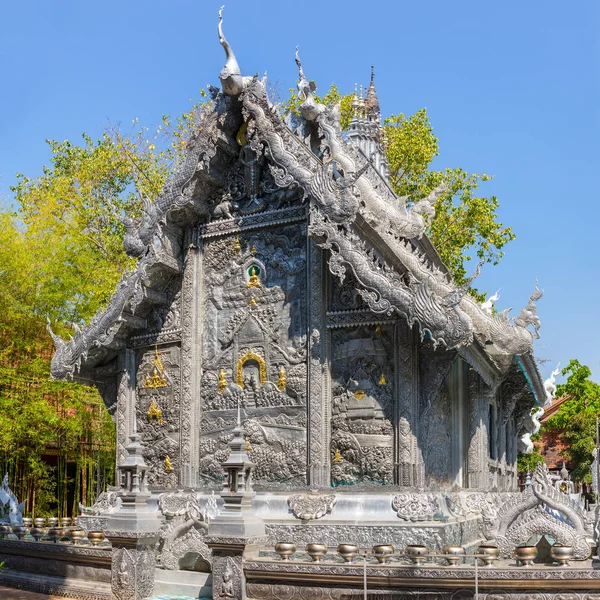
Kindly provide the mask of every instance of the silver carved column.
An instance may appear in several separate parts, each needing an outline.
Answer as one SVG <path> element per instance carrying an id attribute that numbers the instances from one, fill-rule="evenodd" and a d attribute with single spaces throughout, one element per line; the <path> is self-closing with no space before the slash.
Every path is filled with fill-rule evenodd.
<path id="1" fill-rule="evenodd" d="M 468 487 L 472 489 L 487 489 L 489 484 L 488 447 L 488 421 L 487 414 L 489 402 L 495 391 L 488 387 L 474 370 L 470 368 L 468 385 L 469 395 L 468 403 L 469 411 L 469 442 L 467 462 L 468 482 Z"/>
<path id="2" fill-rule="evenodd" d="M 133 349 L 125 349 L 119 356 L 119 373 L 118 378 L 117 401 L 116 423 L 117 429 L 117 450 L 116 461 L 118 466 L 125 458 L 126 454 L 126 447 L 128 443 L 130 434 L 133 432 L 133 421 L 135 413 L 136 395 L 136 376 L 135 353 Z"/>
<path id="3" fill-rule="evenodd" d="M 201 271 L 202 251 L 196 230 L 191 230 L 188 234 L 188 246 L 185 257 L 182 290 L 181 390 L 180 437 L 180 485 L 195 486 L 198 481 L 200 403 L 199 405 L 200 387 L 202 321 L 201 314 L 202 282 Z"/>
<path id="4" fill-rule="evenodd" d="M 423 460 L 418 445 L 419 386 L 418 367 L 418 354 L 414 342 L 413 331 L 404 320 L 395 324 L 395 383 L 394 381 L 396 430 L 395 447 L 395 479 L 397 484 L 403 486 L 422 486 L 424 481 L 424 471 Z"/>
<path id="5" fill-rule="evenodd" d="M 330 433 L 327 429 L 329 410 L 326 391 L 328 387 L 325 355 L 327 331 L 325 327 L 325 312 L 326 300 L 325 271 L 322 252 L 313 240 L 309 238 L 307 251 L 308 257 L 307 263 L 309 292 L 308 297 L 308 428 L 307 436 L 308 440 L 307 458 L 308 462 L 308 483 L 312 486 L 324 487 L 330 485 L 330 467 L 328 438 Z"/>

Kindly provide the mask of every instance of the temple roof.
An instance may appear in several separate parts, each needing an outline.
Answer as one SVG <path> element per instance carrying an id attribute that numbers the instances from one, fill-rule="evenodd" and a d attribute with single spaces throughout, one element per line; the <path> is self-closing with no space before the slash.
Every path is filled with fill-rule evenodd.
<path id="1" fill-rule="evenodd" d="M 136 269 L 123 277 L 107 307 L 68 342 L 51 333 L 57 349 L 51 365 L 53 378 L 73 377 L 80 368 L 105 364 L 125 343 L 126 339 L 146 328 L 148 314 L 155 305 L 168 305 L 174 300 L 168 292 L 169 281 L 183 273 L 184 261 L 196 242 L 186 237 L 186 231 L 198 223 L 204 223 L 205 231 L 214 235 L 243 230 L 261 215 L 239 217 L 224 200 L 215 205 L 214 196 L 223 196 L 229 170 L 240 154 L 240 130 L 244 127 L 244 142 L 265 155 L 276 186 L 283 195 L 291 190 L 302 198 L 299 206 L 280 209 L 282 222 L 294 218 L 295 212 L 308 210 L 308 233 L 329 255 L 328 263 L 331 273 L 342 281 L 351 273 L 361 298 L 375 314 L 401 315 L 435 346 L 459 350 L 475 362 L 484 363 L 490 374 L 506 372 L 517 360 L 534 395 L 543 404 L 544 387 L 532 357 L 533 343 L 540 325 L 535 303 L 541 296 L 537 286 L 526 307 L 511 321 L 507 311 L 494 313 L 467 293 L 474 277 L 461 287 L 454 282 L 424 232 L 435 213 L 435 200 L 445 190 L 441 186 L 407 208 L 406 200 L 395 195 L 378 169 L 341 135 L 338 108 L 318 104 L 298 58 L 299 75 L 298 92 L 300 116 L 285 121 L 268 97 L 265 82 L 242 74 L 232 49 L 224 36 L 219 23 L 220 40 L 228 60 L 220 75 L 222 90 L 215 90 L 186 149 L 184 158 L 155 201 L 146 203 L 140 220 L 126 218 L 126 252 L 139 258 Z M 366 100 L 374 105 L 377 99 L 372 77 Z M 264 202 L 267 213 L 278 209 Z"/>

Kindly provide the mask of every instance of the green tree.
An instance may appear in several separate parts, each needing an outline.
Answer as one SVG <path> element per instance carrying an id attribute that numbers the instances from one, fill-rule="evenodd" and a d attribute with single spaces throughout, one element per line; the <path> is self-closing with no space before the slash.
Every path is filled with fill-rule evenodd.
<path id="1" fill-rule="evenodd" d="M 557 411 L 548 421 L 547 428 L 558 433 L 565 446 L 563 453 L 572 466 L 572 476 L 574 480 L 591 483 L 590 467 L 592 460 L 592 452 L 596 445 L 596 419 L 600 413 L 600 385 L 590 380 L 591 372 L 589 368 L 573 358 L 565 369 L 561 370 L 561 374 L 568 377 L 565 383 L 557 386 L 557 396 L 568 396 L 567 400 L 563 402 Z"/>
<path id="2" fill-rule="evenodd" d="M 533 473 L 538 463 L 545 463 L 545 460 L 540 451 L 540 447 L 539 443 L 542 437 L 541 432 L 531 437 L 531 439 L 534 443 L 534 449 L 530 454 L 518 453 L 517 466 L 517 470 L 521 473 Z"/>
<path id="3" fill-rule="evenodd" d="M 497 212 L 499 201 L 495 196 L 485 197 L 478 193 L 479 185 L 492 179 L 491 175 L 470 173 L 461 168 L 431 169 L 432 162 L 439 154 L 438 138 L 434 134 L 426 109 L 421 109 L 412 115 L 394 114 L 384 120 L 383 136 L 390 173 L 390 185 L 396 194 L 416 201 L 426 196 L 443 182 L 447 189 L 437 200 L 435 217 L 429 225 L 427 233 L 457 283 L 464 284 L 469 276 L 466 265 L 473 257 L 495 265 L 502 259 L 504 246 L 515 238 L 512 229 L 499 222 Z M 315 93 L 315 101 L 325 104 L 340 104 L 340 123 L 342 130 L 348 129 L 353 113 L 352 102 L 353 94 L 342 95 L 333 83 L 328 92 L 322 97 Z M 289 99 L 282 103 L 283 114 L 291 112 L 298 114 L 299 101 L 296 93 L 292 88 Z M 473 295 L 482 300 L 486 297 L 472 289 Z"/>
<path id="4" fill-rule="evenodd" d="M 422 109 L 408 117 L 401 113 L 384 120 L 384 136 L 387 157 L 390 169 L 390 184 L 397 196 L 407 196 L 414 201 L 424 197 L 443 182 L 447 189 L 437 200 L 435 217 L 429 225 L 427 233 L 443 261 L 459 284 L 466 282 L 468 276 L 466 265 L 474 256 L 488 263 L 497 264 L 503 257 L 502 247 L 516 237 L 510 227 L 506 227 L 498 221 L 497 211 L 499 203 L 495 196 L 485 197 L 478 194 L 479 184 L 491 180 L 491 175 L 470 173 L 461 168 L 431 169 L 432 160 L 439 155 L 438 140 L 435 136 L 426 110 Z M 475 296 L 483 300 L 485 296 L 473 291 Z"/>

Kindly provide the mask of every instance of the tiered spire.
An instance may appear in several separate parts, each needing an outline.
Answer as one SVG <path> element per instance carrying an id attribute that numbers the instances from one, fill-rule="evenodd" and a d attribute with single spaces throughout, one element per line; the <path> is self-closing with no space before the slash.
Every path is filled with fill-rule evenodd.
<path id="1" fill-rule="evenodd" d="M 384 149 L 381 122 L 380 106 L 374 82 L 374 66 L 371 66 L 371 74 L 370 83 L 366 93 L 366 97 L 363 96 L 363 85 L 360 86 L 360 95 L 357 91 L 357 84 L 355 84 L 354 97 L 352 101 L 353 118 L 350 123 L 347 138 L 350 143 L 359 148 L 386 180 L 388 179 L 389 171 Z"/>

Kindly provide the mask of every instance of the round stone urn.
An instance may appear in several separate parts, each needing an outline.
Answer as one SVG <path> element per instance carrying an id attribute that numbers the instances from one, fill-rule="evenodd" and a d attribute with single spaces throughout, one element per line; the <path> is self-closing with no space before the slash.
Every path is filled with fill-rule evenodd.
<path id="1" fill-rule="evenodd" d="M 457 566 L 461 558 L 465 553 L 465 549 L 461 546 L 456 546 L 448 545 L 443 547 L 442 553 L 446 555 L 446 560 L 450 566 Z"/>
<path id="2" fill-rule="evenodd" d="M 337 548 L 338 554 L 342 557 L 345 562 L 351 563 L 358 552 L 358 546 L 351 544 L 339 544 Z"/>
<path id="3" fill-rule="evenodd" d="M 326 544 L 312 543 L 307 544 L 305 549 L 306 551 L 314 562 L 320 562 L 324 558 L 327 553 L 328 547 Z"/>
<path id="4" fill-rule="evenodd" d="M 537 547 L 533 546 L 520 546 L 514 549 L 514 554 L 519 563 L 524 567 L 528 567 L 532 565 L 538 553 Z"/>
<path id="5" fill-rule="evenodd" d="M 550 552 L 552 558 L 561 566 L 567 566 L 569 562 L 573 557 L 574 553 L 574 547 L 555 544 L 551 547 Z"/>
<path id="6" fill-rule="evenodd" d="M 288 542 L 278 542 L 275 546 L 275 550 L 280 556 L 282 560 L 290 560 L 290 558 L 296 551 L 296 547 L 294 543 Z"/>
<path id="7" fill-rule="evenodd" d="M 484 556 L 480 557 L 480 559 L 483 563 L 485 567 L 492 567 L 494 562 L 499 559 L 500 553 L 498 546 L 488 545 L 482 545 L 477 548 L 477 553 Z"/>
<path id="8" fill-rule="evenodd" d="M 405 553 L 411 560 L 414 565 L 420 565 L 424 563 L 425 558 L 429 552 L 426 546 L 422 545 L 407 545 L 405 549 Z"/>
<path id="9" fill-rule="evenodd" d="M 387 562 L 393 553 L 395 548 L 391 545 L 375 545 L 372 550 L 373 554 L 379 563 L 383 564 Z"/>
<path id="10" fill-rule="evenodd" d="M 88 540 L 93 546 L 97 546 L 103 541 L 105 536 L 104 535 L 102 531 L 90 531 L 87 535 Z"/>

